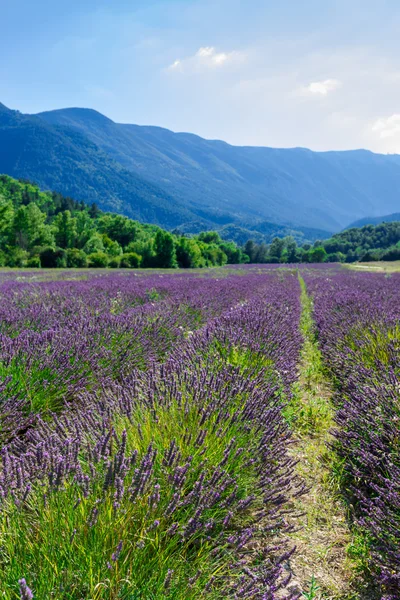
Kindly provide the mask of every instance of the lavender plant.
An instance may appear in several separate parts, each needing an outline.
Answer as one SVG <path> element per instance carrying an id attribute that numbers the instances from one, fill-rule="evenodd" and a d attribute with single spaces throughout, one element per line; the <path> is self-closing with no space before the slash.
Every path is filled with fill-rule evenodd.
<path id="1" fill-rule="evenodd" d="M 272 600 L 283 597 L 290 575 L 284 568 L 292 550 L 276 534 L 290 530 L 287 520 L 287 497 L 302 493 L 302 485 L 293 473 L 293 461 L 287 452 L 291 434 L 280 411 L 295 378 L 301 339 L 298 329 L 300 310 L 298 279 L 267 268 L 258 273 L 249 269 L 216 277 L 107 275 L 77 281 L 14 282 L 6 277 L 0 287 L 3 298 L 2 347 L 0 507 L 0 589 L 5 598 L 54 597 L 75 600 L 83 598 L 256 598 Z"/>
<path id="2" fill-rule="evenodd" d="M 392 599 L 400 597 L 400 351 L 400 302 L 400 278 L 397 274 L 389 278 L 379 274 L 349 272 L 322 269 L 306 275 L 307 284 L 315 299 L 315 317 L 319 342 L 325 358 L 325 363 L 336 385 L 335 400 L 338 408 L 335 450 L 343 465 L 342 483 L 354 511 L 359 529 L 363 532 L 370 549 L 369 567 L 380 582 L 382 597 Z"/>

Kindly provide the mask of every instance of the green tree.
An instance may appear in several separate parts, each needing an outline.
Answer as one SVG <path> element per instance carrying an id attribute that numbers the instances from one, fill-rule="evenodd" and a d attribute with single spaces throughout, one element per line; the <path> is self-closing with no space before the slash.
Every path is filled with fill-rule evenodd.
<path id="1" fill-rule="evenodd" d="M 76 221 L 77 237 L 76 244 L 78 248 L 83 248 L 86 243 L 90 238 L 96 230 L 96 222 L 90 217 L 89 213 L 85 210 L 77 213 L 75 219 L 76 217 Z"/>
<path id="2" fill-rule="evenodd" d="M 332 252 L 334 253 L 329 253 L 326 260 L 328 262 L 344 262 L 346 257 L 343 253 L 339 252 Z"/>
<path id="3" fill-rule="evenodd" d="M 204 258 L 206 265 L 210 267 L 215 266 L 224 266 L 227 262 L 227 256 L 220 247 L 216 244 L 209 244 L 200 242 L 200 246 L 203 258 Z"/>
<path id="4" fill-rule="evenodd" d="M 75 246 L 77 239 L 78 235 L 77 230 L 77 222 L 76 218 L 72 217 L 70 210 L 66 210 L 58 214 L 54 222 L 55 228 L 55 237 L 56 243 L 59 247 L 66 248 L 71 248 Z"/>
<path id="5" fill-rule="evenodd" d="M 66 263 L 68 268 L 86 268 L 88 265 L 88 256 L 83 250 L 75 248 L 70 248 L 66 250 Z"/>
<path id="6" fill-rule="evenodd" d="M 10 267 L 20 268 L 26 266 L 29 256 L 28 252 L 17 246 L 13 248 L 8 248 L 6 260 L 6 265 Z"/>
<path id="7" fill-rule="evenodd" d="M 256 250 L 254 260 L 255 263 L 260 264 L 268 262 L 269 260 L 268 246 L 264 243 L 262 243 L 256 246 Z M 275 262 L 279 262 L 278 258 Z"/>
<path id="8" fill-rule="evenodd" d="M 313 263 L 321 263 L 325 261 L 327 257 L 327 253 L 324 247 L 320 246 L 318 247 L 314 247 L 310 252 L 310 262 Z"/>
<path id="9" fill-rule="evenodd" d="M 25 250 L 29 250 L 32 246 L 39 245 L 50 245 L 54 244 L 54 237 L 51 228 L 45 224 L 46 215 L 40 211 L 39 207 L 33 203 L 27 205 L 23 205 L 19 207 L 15 213 L 12 226 L 13 240 L 14 244 Z"/>
<path id="10" fill-rule="evenodd" d="M 206 264 L 202 255 L 201 250 L 196 240 L 192 238 L 180 237 L 176 245 L 176 254 L 179 267 L 184 268 L 197 268 L 202 267 Z"/>
<path id="11" fill-rule="evenodd" d="M 14 210 L 13 206 L 12 201 L 6 199 L 0 195 L 0 247 L 4 247 L 9 240 L 12 232 L 12 225 L 14 217 Z"/>
<path id="12" fill-rule="evenodd" d="M 244 256 L 242 251 L 235 243 L 231 242 L 222 241 L 219 245 L 222 251 L 226 254 L 227 258 L 227 264 L 240 264 L 245 262 Z"/>
<path id="13" fill-rule="evenodd" d="M 222 241 L 218 232 L 214 231 L 205 231 L 207 232 L 202 232 L 198 235 L 198 239 L 203 242 L 207 244 L 218 244 Z"/>
<path id="14" fill-rule="evenodd" d="M 124 248 L 139 237 L 140 226 L 137 222 L 122 216 L 123 215 L 105 215 L 98 219 L 98 223 L 99 231 L 106 234 L 110 239 L 116 242 Z"/>
<path id="15" fill-rule="evenodd" d="M 155 255 L 152 237 L 148 236 L 134 242 L 132 242 L 125 248 L 126 252 L 130 253 L 132 252 L 141 256 L 142 258 L 141 267 L 145 268 L 149 268 L 154 266 Z"/>
<path id="16" fill-rule="evenodd" d="M 83 249 L 86 254 L 92 254 L 100 252 L 100 253 L 104 253 L 104 248 L 103 239 L 102 235 L 98 232 L 94 232 L 88 240 L 84 246 Z"/>
<path id="17" fill-rule="evenodd" d="M 246 243 L 244 247 L 244 251 L 245 253 L 249 258 L 250 263 L 254 263 L 255 262 L 256 252 L 256 245 L 254 241 L 250 239 Z"/>
<path id="18" fill-rule="evenodd" d="M 96 203 L 92 203 L 89 209 L 89 214 L 92 219 L 95 219 L 99 217 L 101 211 Z"/>
<path id="19" fill-rule="evenodd" d="M 271 259 L 277 259 L 276 263 L 277 262 L 280 262 L 282 258 L 283 251 L 285 247 L 285 242 L 283 239 L 279 238 L 274 238 L 271 243 L 269 247 L 269 255 Z"/>
<path id="20" fill-rule="evenodd" d="M 94 268 L 106 268 L 108 265 L 108 255 L 103 252 L 99 251 L 88 255 L 88 259 L 89 267 Z"/>
<path id="21" fill-rule="evenodd" d="M 169 232 L 159 229 L 156 234 L 154 243 L 155 257 L 155 262 L 154 266 L 161 268 L 175 268 L 178 266 L 176 258 L 175 244 L 173 236 Z"/>
<path id="22" fill-rule="evenodd" d="M 122 254 L 122 249 L 120 245 L 117 241 L 113 241 L 108 235 L 104 234 L 102 236 L 103 245 L 104 247 L 104 251 L 110 256 L 114 256 L 112 257 L 118 256 Z"/>
<path id="23" fill-rule="evenodd" d="M 295 239 L 291 236 L 285 237 L 286 252 L 287 263 L 294 263 L 298 262 L 297 245 Z"/>

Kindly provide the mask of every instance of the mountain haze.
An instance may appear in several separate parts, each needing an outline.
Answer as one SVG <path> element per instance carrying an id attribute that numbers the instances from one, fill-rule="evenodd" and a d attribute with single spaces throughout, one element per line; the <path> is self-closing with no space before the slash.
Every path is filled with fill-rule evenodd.
<path id="1" fill-rule="evenodd" d="M 188 232 L 208 228 L 231 230 L 237 228 L 260 233 L 281 225 L 285 231 L 297 231 L 309 239 L 328 236 L 330 232 L 341 230 L 356 219 L 392 213 L 400 209 L 400 157 L 396 155 L 386 156 L 363 150 L 317 153 L 303 148 L 283 149 L 232 146 L 222 141 L 206 140 L 193 134 L 177 133 L 158 127 L 119 124 L 91 109 L 69 108 L 32 115 L 23 115 L 0 105 L 0 172 L 37 181 L 42 188 L 50 188 L 86 201 L 95 201 L 104 209 L 116 211 L 170 228 L 179 227 Z"/>

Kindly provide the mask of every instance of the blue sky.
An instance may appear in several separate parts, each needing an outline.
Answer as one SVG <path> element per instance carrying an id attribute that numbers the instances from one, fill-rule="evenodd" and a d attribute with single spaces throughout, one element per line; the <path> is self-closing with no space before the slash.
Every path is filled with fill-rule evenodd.
<path id="1" fill-rule="evenodd" d="M 0 44 L 0 101 L 12 108 L 31 113 L 70 106 L 82 106 L 96 109 L 118 122 L 159 125 L 178 131 L 188 131 L 213 139 L 223 139 L 233 144 L 288 147 L 301 146 L 319 150 L 365 147 L 378 152 L 400 152 L 400 0 L 33 0 L 0 0 L 1 29 Z"/>

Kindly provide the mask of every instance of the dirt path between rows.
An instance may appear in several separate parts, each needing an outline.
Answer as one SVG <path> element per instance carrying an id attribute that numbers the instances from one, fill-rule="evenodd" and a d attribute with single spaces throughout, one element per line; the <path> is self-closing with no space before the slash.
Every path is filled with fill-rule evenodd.
<path id="1" fill-rule="evenodd" d="M 321 357 L 314 331 L 312 299 L 308 296 L 304 281 L 300 276 L 302 315 L 300 325 L 304 340 L 301 356 L 299 380 L 295 386 L 293 398 L 284 412 L 294 432 L 294 441 L 289 453 L 298 460 L 297 471 L 309 490 L 291 503 L 295 511 L 303 515 L 292 520 L 297 529 L 289 535 L 289 541 L 297 547 L 288 565 L 293 577 L 291 587 L 310 600 L 354 600 L 363 598 L 355 589 L 360 589 L 351 555 L 351 549 L 354 544 L 348 522 L 346 508 L 341 498 L 334 474 L 335 458 L 330 446 L 335 411 L 332 402 L 332 392 L 329 380 L 325 376 Z"/>

